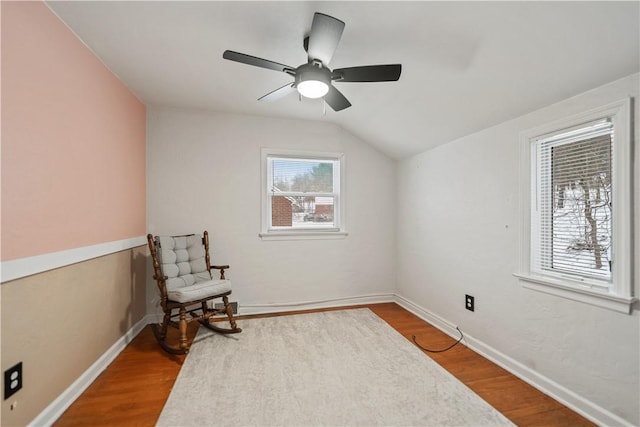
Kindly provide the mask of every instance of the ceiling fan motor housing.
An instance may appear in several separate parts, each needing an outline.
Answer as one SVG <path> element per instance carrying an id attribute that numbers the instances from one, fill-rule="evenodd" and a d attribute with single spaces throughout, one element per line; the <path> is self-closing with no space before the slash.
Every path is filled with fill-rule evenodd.
<path id="1" fill-rule="evenodd" d="M 331 78 L 331 71 L 327 68 L 322 66 L 322 63 L 319 61 L 313 61 L 306 64 L 302 65 L 296 69 L 295 80 L 295 86 L 297 87 L 301 82 L 308 81 L 318 81 L 330 86 Z"/>

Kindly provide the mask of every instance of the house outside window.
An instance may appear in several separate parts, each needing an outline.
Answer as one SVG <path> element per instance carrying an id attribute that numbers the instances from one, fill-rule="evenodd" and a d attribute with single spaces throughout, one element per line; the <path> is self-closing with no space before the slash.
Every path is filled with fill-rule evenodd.
<path id="1" fill-rule="evenodd" d="M 625 100 L 525 132 L 521 136 L 521 164 L 522 244 L 521 271 L 515 275 L 522 279 L 525 287 L 627 313 L 635 299 L 633 295 L 631 259 L 632 242 L 630 100 Z"/>
<path id="2" fill-rule="evenodd" d="M 344 190 L 343 172 L 344 168 L 344 156 L 340 153 L 310 152 L 284 150 L 262 149 L 262 231 L 259 236 L 263 238 L 311 238 L 344 237 L 344 205 L 342 197 Z"/>

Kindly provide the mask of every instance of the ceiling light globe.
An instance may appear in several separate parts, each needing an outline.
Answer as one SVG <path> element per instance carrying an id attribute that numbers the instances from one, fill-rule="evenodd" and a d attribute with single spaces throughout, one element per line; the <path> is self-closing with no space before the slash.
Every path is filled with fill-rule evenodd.
<path id="1" fill-rule="evenodd" d="M 325 82 L 317 80 L 306 80 L 298 83 L 297 88 L 300 94 L 305 97 L 314 99 L 323 97 L 329 91 L 329 86 Z"/>
<path id="2" fill-rule="evenodd" d="M 320 98 L 327 94 L 330 88 L 331 82 L 331 71 L 327 68 L 323 67 L 321 62 L 314 61 L 303 65 L 297 68 L 295 74 L 295 81 L 296 87 L 301 96 L 308 98 Z"/>

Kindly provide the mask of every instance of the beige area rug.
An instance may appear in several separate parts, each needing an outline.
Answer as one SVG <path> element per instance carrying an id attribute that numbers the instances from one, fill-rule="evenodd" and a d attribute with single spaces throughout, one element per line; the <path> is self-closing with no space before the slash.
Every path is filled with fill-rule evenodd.
<path id="1" fill-rule="evenodd" d="M 368 309 L 345 310 L 238 321 L 243 330 L 242 334 L 222 336 L 201 327 L 158 421 L 159 426 L 321 426 L 410 426 L 500 426 L 513 424 L 507 419 Z"/>

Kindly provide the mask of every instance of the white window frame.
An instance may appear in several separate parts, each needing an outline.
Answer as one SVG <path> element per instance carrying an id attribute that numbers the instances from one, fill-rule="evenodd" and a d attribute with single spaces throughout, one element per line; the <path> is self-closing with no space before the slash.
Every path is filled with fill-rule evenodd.
<path id="1" fill-rule="evenodd" d="M 261 153 L 261 231 L 258 236 L 264 240 L 288 240 L 311 239 L 328 239 L 343 238 L 348 235 L 345 225 L 345 158 L 344 153 L 307 151 L 284 149 L 262 148 Z M 271 180 L 270 171 L 268 166 L 270 157 L 279 157 L 308 160 L 312 159 L 338 161 L 339 167 L 334 172 L 334 184 L 336 188 L 334 194 L 334 222 L 333 227 L 321 228 L 276 228 L 271 226 L 271 192 L 269 186 Z"/>
<path id="2" fill-rule="evenodd" d="M 520 134 L 520 187 L 521 225 L 520 236 L 521 246 L 520 271 L 513 274 L 519 278 L 523 287 L 629 314 L 636 299 L 633 294 L 632 259 L 633 238 L 632 233 L 632 192 L 631 123 L 631 99 L 628 98 L 579 114 L 525 131 Z M 532 260 L 532 233 L 535 232 L 532 217 L 535 213 L 532 198 L 537 192 L 537 171 L 535 153 L 536 141 L 555 133 L 605 118 L 611 118 L 614 127 L 613 132 L 614 147 L 612 160 L 613 242 L 612 250 L 613 256 L 611 285 L 607 288 L 585 281 L 557 275 L 544 275 L 534 271 Z"/>

